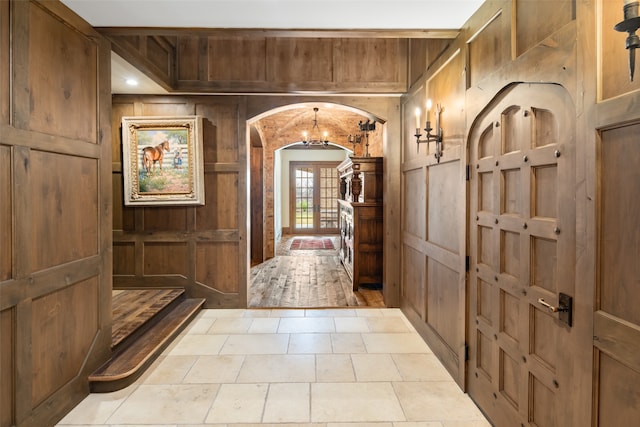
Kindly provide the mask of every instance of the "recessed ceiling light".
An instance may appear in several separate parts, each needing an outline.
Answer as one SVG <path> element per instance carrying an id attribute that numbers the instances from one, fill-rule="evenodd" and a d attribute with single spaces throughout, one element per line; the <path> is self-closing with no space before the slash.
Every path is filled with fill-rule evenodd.
<path id="1" fill-rule="evenodd" d="M 126 84 L 130 86 L 136 86 L 138 85 L 138 81 L 136 79 L 132 78 L 127 78 L 126 80 Z"/>

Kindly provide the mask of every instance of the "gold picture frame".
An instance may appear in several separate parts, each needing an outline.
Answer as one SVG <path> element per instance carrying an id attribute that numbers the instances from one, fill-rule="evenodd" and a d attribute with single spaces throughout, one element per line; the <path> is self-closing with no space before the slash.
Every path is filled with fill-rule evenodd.
<path id="1" fill-rule="evenodd" d="M 205 205 L 204 186 L 202 120 L 201 116 L 182 116 L 180 117 L 122 117 L 124 203 L 128 206 L 198 205 Z"/>

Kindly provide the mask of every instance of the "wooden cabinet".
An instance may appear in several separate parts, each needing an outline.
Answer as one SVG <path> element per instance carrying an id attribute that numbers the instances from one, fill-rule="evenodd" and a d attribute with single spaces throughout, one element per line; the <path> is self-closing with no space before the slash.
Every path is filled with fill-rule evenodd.
<path id="1" fill-rule="evenodd" d="M 338 202 L 340 215 L 340 245 L 339 252 L 341 261 L 352 280 L 353 290 L 357 290 L 360 284 L 382 284 L 383 262 L 383 215 L 382 192 L 382 178 L 383 166 L 381 157 L 350 157 L 338 166 L 341 198 Z"/>

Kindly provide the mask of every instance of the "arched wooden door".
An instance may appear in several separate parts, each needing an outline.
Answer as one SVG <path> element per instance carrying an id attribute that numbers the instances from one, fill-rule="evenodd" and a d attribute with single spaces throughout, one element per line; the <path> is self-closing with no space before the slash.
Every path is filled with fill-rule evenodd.
<path id="1" fill-rule="evenodd" d="M 469 344 L 468 393 L 498 427 L 528 426 L 549 427 L 574 425 L 572 412 L 577 406 L 571 390 L 583 383 L 585 374 L 571 366 L 576 358 L 593 357 L 588 348 L 581 348 L 590 320 L 578 318 L 569 311 L 552 312 L 550 307 L 570 306 L 576 300 L 575 267 L 575 110 L 565 88 L 552 84 L 518 84 L 507 89 L 495 99 L 477 119 L 470 133 L 470 201 Z"/>

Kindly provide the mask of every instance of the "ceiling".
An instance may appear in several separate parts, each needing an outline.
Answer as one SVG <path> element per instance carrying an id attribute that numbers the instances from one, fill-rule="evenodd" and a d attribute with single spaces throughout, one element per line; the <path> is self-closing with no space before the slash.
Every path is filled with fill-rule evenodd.
<path id="1" fill-rule="evenodd" d="M 94 27 L 169 27 L 192 28 L 253 28 L 278 29 L 459 29 L 485 0 L 271 0 L 61 0 Z"/>
<path id="2" fill-rule="evenodd" d="M 319 30 L 458 30 L 481 5 L 485 0 L 237 0 L 60 0 L 94 27 L 154 27 L 179 28 Z M 272 138 L 299 141 L 301 130 L 309 127 L 313 119 L 313 104 L 299 104 L 295 110 L 280 111 L 255 123 L 266 134 L 273 131 Z M 112 94 L 167 94 L 164 89 L 112 51 Z M 325 105 L 316 105 L 322 107 L 318 119 L 321 126 L 329 129 L 333 137 L 341 140 L 357 129 L 357 122 L 368 117 Z M 125 83 L 131 77 L 139 83 L 135 86 L 130 86 Z"/>

